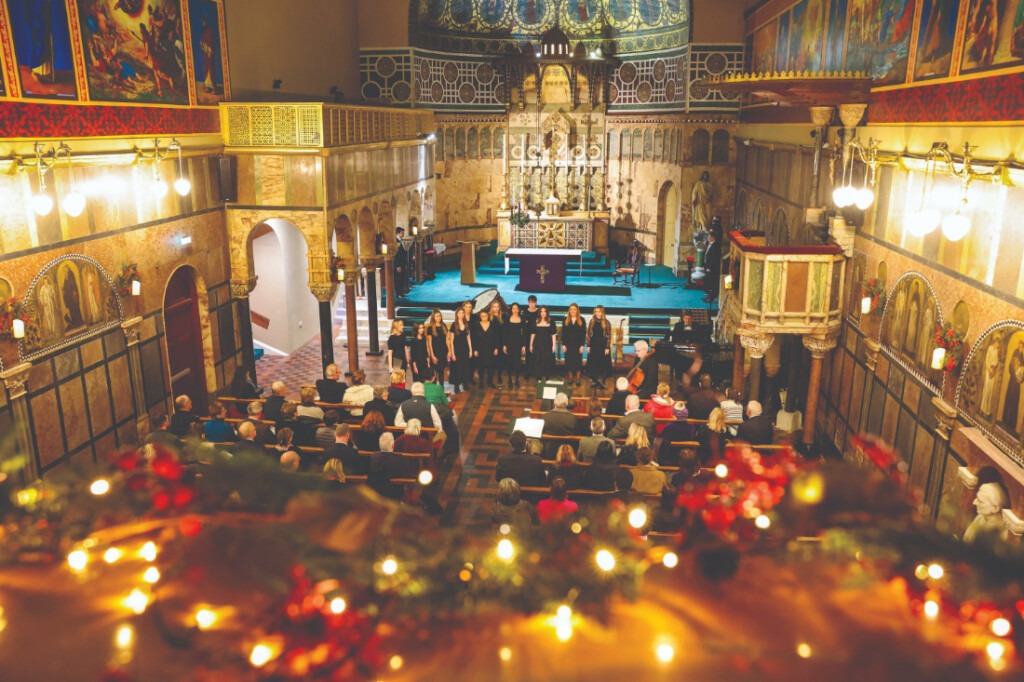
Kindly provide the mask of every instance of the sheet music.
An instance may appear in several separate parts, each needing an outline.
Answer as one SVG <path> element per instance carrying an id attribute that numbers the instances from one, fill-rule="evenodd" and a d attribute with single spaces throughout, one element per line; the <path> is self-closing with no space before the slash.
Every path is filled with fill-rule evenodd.
<path id="1" fill-rule="evenodd" d="M 522 431 L 528 438 L 541 438 L 544 425 L 544 420 L 540 419 L 528 417 L 522 417 L 515 420 L 513 430 Z"/>
<path id="2" fill-rule="evenodd" d="M 557 395 L 558 391 L 556 387 L 550 386 L 544 386 L 542 393 L 542 399 L 547 400 L 553 400 Z"/>

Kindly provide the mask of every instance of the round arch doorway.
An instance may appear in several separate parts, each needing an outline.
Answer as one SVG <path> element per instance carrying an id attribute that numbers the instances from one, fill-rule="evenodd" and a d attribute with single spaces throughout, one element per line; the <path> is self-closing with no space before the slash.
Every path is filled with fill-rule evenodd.
<path id="1" fill-rule="evenodd" d="M 672 181 L 666 181 L 661 188 L 658 199 L 657 226 L 656 261 L 657 265 L 666 265 L 675 270 L 678 254 L 680 214 L 679 191 Z"/>
<path id="2" fill-rule="evenodd" d="M 174 272 L 165 289 L 163 308 L 168 367 L 172 400 L 183 394 L 188 395 L 193 403 L 193 414 L 206 415 L 208 388 L 204 347 L 202 313 L 200 303 L 200 286 L 195 271 L 190 267 L 181 267 Z"/>

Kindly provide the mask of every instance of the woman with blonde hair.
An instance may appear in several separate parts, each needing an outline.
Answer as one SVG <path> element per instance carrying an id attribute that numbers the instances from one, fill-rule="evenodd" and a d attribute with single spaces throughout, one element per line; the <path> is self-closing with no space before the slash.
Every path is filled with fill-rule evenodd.
<path id="1" fill-rule="evenodd" d="M 324 464 L 323 471 L 325 478 L 329 481 L 335 482 L 339 484 L 345 484 L 346 478 L 343 466 L 343 462 L 337 458 L 331 458 Z"/>
<path id="2" fill-rule="evenodd" d="M 581 386 L 582 355 L 586 341 L 587 327 L 580 313 L 579 306 L 575 303 L 571 303 L 562 325 L 561 334 L 562 348 L 564 355 L 564 367 L 566 374 L 566 383 L 571 386 L 575 376 L 575 386 Z"/>
<path id="3" fill-rule="evenodd" d="M 450 378 L 456 394 L 461 392 L 460 388 L 468 390 L 468 386 L 472 380 L 472 366 L 471 361 L 473 352 L 470 319 L 467 315 L 465 307 L 460 307 L 455 312 L 455 319 L 449 330 L 448 337 L 448 359 L 452 366 Z"/>
<path id="4" fill-rule="evenodd" d="M 392 322 L 389 337 L 387 343 L 387 366 L 391 369 L 405 369 L 407 365 L 407 347 L 404 332 L 404 324 L 402 320 L 397 319 Z"/>
<path id="5" fill-rule="evenodd" d="M 595 307 L 587 329 L 587 358 L 586 365 L 588 373 L 594 382 L 603 388 L 603 380 L 612 375 L 612 364 L 610 352 L 611 342 L 611 325 L 606 315 L 604 306 L 599 305 Z"/>
<path id="6" fill-rule="evenodd" d="M 297 417 L 301 419 L 305 418 L 315 423 L 322 422 L 324 417 L 324 410 L 315 404 L 316 392 L 315 388 L 311 386 L 301 388 L 300 394 L 301 402 L 298 406 L 296 412 Z"/>
<path id="7" fill-rule="evenodd" d="M 718 406 L 711 411 L 706 425 L 700 426 L 698 438 L 699 444 L 697 454 L 703 464 L 723 457 L 728 435 L 724 411 Z"/>
<path id="8" fill-rule="evenodd" d="M 350 411 L 353 417 L 363 417 L 363 411 L 362 406 L 374 398 L 374 394 L 373 387 L 365 383 L 366 375 L 364 371 L 360 369 L 356 369 L 351 373 L 352 385 L 346 389 L 343 398 L 343 403 L 354 406 Z"/>
<path id="9" fill-rule="evenodd" d="M 429 364 L 436 371 L 438 383 L 443 385 L 445 381 L 445 371 L 448 366 L 448 327 L 443 321 L 441 310 L 434 309 L 425 325 L 425 332 L 428 339 Z"/>
<path id="10" fill-rule="evenodd" d="M 618 465 L 629 465 L 633 466 L 637 465 L 637 451 L 641 448 L 650 447 L 650 441 L 646 429 L 642 424 L 636 423 L 630 425 L 625 443 L 620 450 L 618 457 Z"/>
<path id="11" fill-rule="evenodd" d="M 555 467 L 552 473 L 552 476 L 564 478 L 567 489 L 576 489 L 584 487 L 583 482 L 586 471 L 586 467 L 582 466 L 577 463 L 577 457 L 572 445 L 565 443 L 558 448 L 555 458 Z"/>
<path id="12" fill-rule="evenodd" d="M 674 403 L 670 395 L 670 386 L 667 382 L 662 382 L 657 385 L 656 393 L 651 395 L 644 408 L 644 411 L 652 414 L 655 419 L 674 419 L 673 411 Z M 667 422 L 656 422 L 656 433 L 660 435 L 667 425 Z"/>

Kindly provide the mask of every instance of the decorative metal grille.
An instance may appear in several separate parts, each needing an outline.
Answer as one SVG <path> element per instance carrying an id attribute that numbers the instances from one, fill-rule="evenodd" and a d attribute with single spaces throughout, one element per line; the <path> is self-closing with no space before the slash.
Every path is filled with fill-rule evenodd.
<path id="1" fill-rule="evenodd" d="M 512 248 L 550 248 L 577 249 L 585 251 L 591 250 L 592 225 L 591 221 L 585 220 L 541 220 L 528 223 L 522 227 L 512 226 Z"/>

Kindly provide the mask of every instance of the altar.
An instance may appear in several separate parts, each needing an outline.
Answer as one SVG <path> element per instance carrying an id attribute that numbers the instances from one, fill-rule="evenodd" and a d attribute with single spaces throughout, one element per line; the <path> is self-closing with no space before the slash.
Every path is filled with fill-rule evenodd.
<path id="1" fill-rule="evenodd" d="M 519 283 L 517 290 L 524 291 L 551 292 L 565 292 L 567 263 L 573 258 L 579 258 L 580 273 L 582 274 L 582 249 L 528 248 L 513 248 L 505 251 L 505 273 L 510 271 L 510 257 L 514 256 L 519 258 Z"/>

